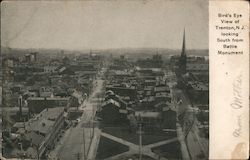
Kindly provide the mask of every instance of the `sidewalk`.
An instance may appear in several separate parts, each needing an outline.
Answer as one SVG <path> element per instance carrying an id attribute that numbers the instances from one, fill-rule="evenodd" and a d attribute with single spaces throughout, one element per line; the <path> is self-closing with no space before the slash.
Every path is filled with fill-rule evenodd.
<path id="1" fill-rule="evenodd" d="M 69 136 L 72 129 L 73 128 L 68 128 L 70 129 L 66 130 L 63 136 L 56 145 L 55 143 L 55 147 L 56 146 L 54 150 L 51 151 L 49 155 L 49 159 L 53 160 L 57 160 L 58 158 L 58 154 L 62 146 Z"/>
<path id="2" fill-rule="evenodd" d="M 182 158 L 185 160 L 190 160 L 188 149 L 184 139 L 185 138 L 183 133 L 182 130 L 182 129 L 179 123 L 177 123 L 176 127 L 177 125 L 177 133 L 178 139 L 181 145 Z"/>
<path id="3" fill-rule="evenodd" d="M 96 155 L 100 139 L 101 135 L 101 133 L 100 129 L 96 128 L 95 128 L 94 132 L 94 136 L 90 145 L 87 155 L 87 160 L 95 160 Z"/>

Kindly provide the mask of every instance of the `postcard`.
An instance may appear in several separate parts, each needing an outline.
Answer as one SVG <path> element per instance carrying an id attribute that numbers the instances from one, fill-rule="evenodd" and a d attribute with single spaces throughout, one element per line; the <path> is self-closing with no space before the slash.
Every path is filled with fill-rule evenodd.
<path id="1" fill-rule="evenodd" d="M 231 0 L 102 0 L 23 1 L 1 1 L 1 60 L 2 64 L 0 77 L 1 85 L 0 90 L 1 96 L 0 106 L 1 112 L 1 159 L 75 160 L 171 160 L 248 159 L 249 155 L 249 1 Z"/>

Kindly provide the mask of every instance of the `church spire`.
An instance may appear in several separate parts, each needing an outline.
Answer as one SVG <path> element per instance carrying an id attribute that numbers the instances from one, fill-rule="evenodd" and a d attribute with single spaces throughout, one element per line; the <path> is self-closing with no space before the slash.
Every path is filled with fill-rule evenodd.
<path id="1" fill-rule="evenodd" d="M 184 27 L 183 41 L 181 54 L 179 62 L 179 70 L 181 74 L 185 74 L 186 72 L 186 53 L 185 38 L 185 29 Z"/>
<path id="2" fill-rule="evenodd" d="M 185 27 L 184 29 L 183 40 L 182 49 L 181 56 L 186 56 L 186 52 L 184 51 L 186 50 L 185 45 Z"/>

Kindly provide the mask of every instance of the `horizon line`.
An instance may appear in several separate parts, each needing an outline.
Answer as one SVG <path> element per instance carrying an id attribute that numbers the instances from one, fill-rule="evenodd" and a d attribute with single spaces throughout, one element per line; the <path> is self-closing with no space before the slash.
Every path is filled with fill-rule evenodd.
<path id="1" fill-rule="evenodd" d="M 33 50 L 56 50 L 73 51 L 83 51 L 90 50 L 88 51 L 101 50 L 108 50 L 125 49 L 154 49 L 158 50 L 156 49 L 163 50 L 161 49 L 170 50 L 179 50 L 183 49 L 181 47 L 179 48 L 172 48 L 156 47 L 122 47 L 106 48 L 86 48 L 78 49 L 80 48 L 74 49 L 58 48 L 24 48 L 12 47 L 2 46 L 1 44 L 1 49 L 5 49 L 10 48 L 8 49 L 13 49 L 28 50 L 28 49 Z M 186 48 L 186 50 L 209 50 L 209 48 Z"/>

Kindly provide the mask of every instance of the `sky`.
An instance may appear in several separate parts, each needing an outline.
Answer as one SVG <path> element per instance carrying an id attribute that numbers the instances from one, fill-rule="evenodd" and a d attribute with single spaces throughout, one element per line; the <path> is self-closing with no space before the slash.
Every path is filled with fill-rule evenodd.
<path id="1" fill-rule="evenodd" d="M 126 0 L 117 1 L 111 0 L 107 1 L 103 0 L 101 1 L 9 1 L 1 3 L 1 44 L 3 47 L 18 48 L 42 48 L 49 49 L 51 48 L 76 50 L 87 49 L 133 48 L 158 48 L 181 49 L 184 27 L 186 35 L 186 49 L 208 49 L 208 1 L 204 0 L 185 0 L 181 1 L 173 0 L 169 1 L 165 0 L 151 0 L 138 1 Z"/>

